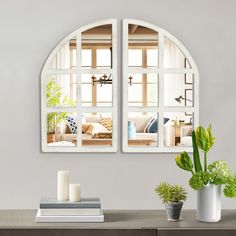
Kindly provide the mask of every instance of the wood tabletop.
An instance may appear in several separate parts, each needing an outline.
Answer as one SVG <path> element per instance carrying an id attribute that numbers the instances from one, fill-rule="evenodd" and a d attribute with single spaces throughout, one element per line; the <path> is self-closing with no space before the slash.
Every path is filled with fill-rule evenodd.
<path id="1" fill-rule="evenodd" d="M 181 217 L 182 220 L 179 222 L 168 222 L 166 219 L 166 212 L 163 210 L 152 211 L 148 210 L 147 211 L 141 210 L 121 210 L 114 210 L 104 211 L 105 219 L 104 223 L 35 223 L 36 210 L 0 210 L 0 229 L 69 229 L 67 228 L 74 229 L 166 229 L 164 228 L 173 229 L 232 229 L 236 230 L 236 210 L 222 210 L 222 218 L 220 222 L 216 223 L 204 223 L 196 221 L 196 212 L 193 210 L 183 210 Z"/>

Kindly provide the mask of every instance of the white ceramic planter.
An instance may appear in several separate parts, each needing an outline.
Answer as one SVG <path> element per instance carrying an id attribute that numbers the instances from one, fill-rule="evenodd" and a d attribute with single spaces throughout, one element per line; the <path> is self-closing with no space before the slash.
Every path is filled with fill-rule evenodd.
<path id="1" fill-rule="evenodd" d="M 205 222 L 218 222 L 221 218 L 221 185 L 208 184 L 202 189 L 197 191 L 197 220 Z"/>

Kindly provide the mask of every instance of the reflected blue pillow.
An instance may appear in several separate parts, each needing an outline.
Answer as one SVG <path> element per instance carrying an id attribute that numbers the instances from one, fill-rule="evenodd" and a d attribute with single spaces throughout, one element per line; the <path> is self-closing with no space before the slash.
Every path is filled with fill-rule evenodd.
<path id="1" fill-rule="evenodd" d="M 154 118 L 150 123 L 146 130 L 147 133 L 157 133 L 158 129 L 158 119 L 156 118 Z M 168 122 L 169 120 L 169 118 L 164 118 L 164 124 Z"/>

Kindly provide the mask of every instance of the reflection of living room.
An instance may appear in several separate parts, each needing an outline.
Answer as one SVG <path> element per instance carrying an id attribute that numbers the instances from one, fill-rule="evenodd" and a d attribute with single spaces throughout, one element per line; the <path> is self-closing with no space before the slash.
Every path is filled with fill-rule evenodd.
<path id="1" fill-rule="evenodd" d="M 192 112 L 173 111 L 175 112 L 168 111 L 168 107 L 172 108 L 185 107 L 193 107 L 193 75 L 189 73 L 174 73 L 179 69 L 187 69 L 191 68 L 190 64 L 180 49 L 168 38 L 164 36 L 163 55 L 163 65 L 160 65 L 159 56 L 159 34 L 155 31 L 142 26 L 129 24 L 128 31 L 128 71 L 129 71 L 127 84 L 128 96 L 128 107 L 132 107 L 132 112 L 128 112 L 128 146 L 153 146 L 157 147 L 159 142 L 159 134 L 158 130 L 159 116 L 158 112 L 151 112 L 151 107 L 156 108 L 164 106 L 165 112 L 163 115 L 163 130 L 161 133 L 164 146 L 192 146 L 190 138 L 192 130 Z M 163 66 L 167 72 L 163 74 L 163 91 L 160 95 L 159 78 L 159 68 Z M 162 104 L 160 104 L 160 96 L 162 96 Z M 182 99 L 175 99 L 180 97 Z M 143 111 L 139 112 L 141 108 Z"/>
<path id="2" fill-rule="evenodd" d="M 81 142 L 82 146 L 93 145 L 104 146 L 112 146 L 112 96 L 113 76 L 111 71 L 112 65 L 112 25 L 108 24 L 86 30 L 81 35 L 81 72 L 79 77 L 77 74 L 77 51 L 78 47 L 76 37 L 74 37 L 62 46 L 53 58 L 50 68 L 56 72 L 56 74 L 51 74 L 47 76 L 47 107 L 51 108 L 56 107 L 61 107 L 59 112 L 52 112 L 48 113 L 47 133 L 48 137 L 47 139 L 50 146 L 69 146 L 78 144 L 77 126 L 81 123 Z M 110 109 L 107 113 L 102 112 L 81 113 L 82 118 L 79 118 L 77 112 L 71 112 L 78 108 L 78 101 L 82 107 L 91 108 L 106 107 Z M 59 69 L 65 72 L 68 68 L 69 73 L 57 73 Z M 78 95 L 78 83 L 79 81 L 80 93 Z M 55 126 L 50 130 L 52 124 Z M 64 111 L 64 107 L 68 109 Z M 49 120 L 51 118 L 51 124 Z"/>
<path id="3" fill-rule="evenodd" d="M 77 145 L 77 138 L 78 126 L 77 128 L 78 121 L 77 114 L 68 112 L 53 112 L 48 114 L 47 118 L 48 122 L 47 124 L 48 130 L 48 141 L 49 146 L 73 146 Z M 82 127 L 81 131 L 82 139 L 82 145 L 84 146 L 93 145 L 112 146 L 112 118 L 111 113 L 83 113 L 82 118 Z"/>
<path id="4" fill-rule="evenodd" d="M 87 69 L 110 69 L 112 64 L 111 25 L 103 25 L 105 26 L 96 27 L 92 29 L 86 31 L 82 33 L 82 39 L 81 62 L 82 68 Z M 82 73 L 80 79 L 82 83 L 82 106 L 90 106 L 94 107 L 99 106 L 111 106 L 112 100 L 112 74 L 94 74 Z M 51 67 L 53 69 L 76 69 L 77 64 L 76 45 L 77 47 L 75 38 L 73 38 L 64 45 L 57 53 L 52 62 Z M 74 74 L 67 75 L 61 74 L 63 75 L 55 75 L 53 79 L 62 87 L 63 94 L 71 99 L 75 100 L 76 98 L 77 85 L 76 84 L 76 75 Z M 110 83 L 106 83 L 106 79 L 110 81 Z"/>
<path id="5" fill-rule="evenodd" d="M 159 119 L 157 114 L 149 112 L 145 113 L 139 112 L 129 112 L 128 117 L 128 146 L 158 146 L 158 125 Z M 166 147 L 177 146 L 192 146 L 192 140 L 191 140 L 193 120 L 192 119 L 192 112 L 190 115 L 186 116 L 184 112 L 164 112 L 163 131 L 163 142 Z"/>

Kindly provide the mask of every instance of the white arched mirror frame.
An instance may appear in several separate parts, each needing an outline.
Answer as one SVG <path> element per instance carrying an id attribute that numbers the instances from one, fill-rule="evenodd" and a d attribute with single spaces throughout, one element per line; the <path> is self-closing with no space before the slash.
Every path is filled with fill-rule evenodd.
<path id="1" fill-rule="evenodd" d="M 182 147 L 176 146 L 170 147 L 164 146 L 164 122 L 158 122 L 158 146 L 156 147 L 152 146 L 148 147 L 134 146 L 128 146 L 128 112 L 155 112 L 158 116 L 159 120 L 164 120 L 164 112 L 192 112 L 194 115 L 193 129 L 197 127 L 199 123 L 199 75 L 197 67 L 193 59 L 188 51 L 181 42 L 172 35 L 166 31 L 161 28 L 149 23 L 143 21 L 132 19 L 124 19 L 123 22 L 123 83 L 123 89 L 122 93 L 123 97 L 122 124 L 122 144 L 123 152 L 142 153 L 174 153 L 183 151 L 192 152 L 192 147 Z M 159 106 L 153 107 L 128 107 L 128 80 L 127 80 L 129 73 L 140 73 L 139 69 L 128 68 L 128 28 L 129 24 L 138 25 L 151 29 L 159 33 L 157 37 L 159 47 L 158 48 L 158 53 L 159 67 L 155 70 L 147 68 L 145 73 L 156 73 L 159 77 L 158 81 L 159 85 Z M 193 99 L 194 103 L 192 107 L 170 107 L 164 106 L 164 73 L 173 74 L 193 74 L 194 76 Z M 192 68 L 186 69 L 170 69 L 164 68 L 164 38 L 165 36 L 171 40 L 180 49 L 187 59 Z"/>
<path id="2" fill-rule="evenodd" d="M 45 152 L 116 152 L 117 150 L 117 19 L 109 19 L 102 21 L 96 22 L 82 27 L 72 33 L 62 40 L 50 54 L 45 63 L 42 70 L 41 75 L 41 137 L 42 151 Z M 92 28 L 108 24 L 112 25 L 112 65 L 111 69 L 85 69 L 81 67 L 81 36 L 83 32 Z M 47 114 L 50 112 L 62 112 L 60 111 L 72 112 L 76 112 L 78 117 L 77 124 L 77 146 L 73 147 L 53 146 L 47 146 Z M 100 74 L 112 74 L 112 107 L 82 107 L 81 102 L 81 81 L 79 78 L 83 73 Z M 112 113 L 112 146 L 107 147 L 105 146 L 82 146 L 82 112 L 89 113 L 109 112 Z M 77 74 L 77 106 L 75 108 L 71 107 L 47 107 L 46 102 L 46 75 L 59 75 L 62 74 Z M 64 44 L 74 37 L 76 37 L 77 61 L 76 69 L 50 69 L 50 64 L 57 53 Z"/>

